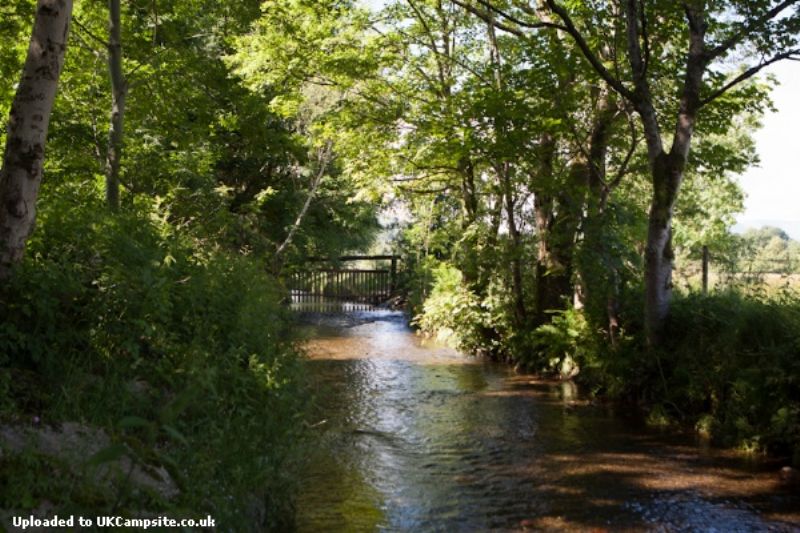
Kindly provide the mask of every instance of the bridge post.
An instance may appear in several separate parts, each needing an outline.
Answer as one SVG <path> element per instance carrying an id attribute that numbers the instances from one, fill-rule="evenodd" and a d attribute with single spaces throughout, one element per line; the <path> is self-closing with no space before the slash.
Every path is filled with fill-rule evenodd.
<path id="1" fill-rule="evenodd" d="M 393 255 L 391 259 L 390 276 L 390 295 L 395 293 L 397 286 L 396 280 L 397 276 L 397 257 Z"/>

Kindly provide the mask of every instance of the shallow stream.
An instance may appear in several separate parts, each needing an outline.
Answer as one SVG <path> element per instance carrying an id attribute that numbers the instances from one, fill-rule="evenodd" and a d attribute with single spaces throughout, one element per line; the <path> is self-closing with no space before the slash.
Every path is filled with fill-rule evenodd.
<path id="1" fill-rule="evenodd" d="M 711 448 L 691 436 L 644 427 L 639 421 L 586 401 L 572 383 L 543 382 L 533 376 L 516 374 L 509 367 L 467 357 L 452 350 L 424 342 L 409 329 L 402 314 L 387 311 L 355 312 L 335 315 L 316 315 L 308 327 L 308 363 L 315 391 L 314 450 L 309 460 L 298 505 L 299 531 L 675 531 L 800 531 L 800 493 L 780 481 L 779 465 Z"/>

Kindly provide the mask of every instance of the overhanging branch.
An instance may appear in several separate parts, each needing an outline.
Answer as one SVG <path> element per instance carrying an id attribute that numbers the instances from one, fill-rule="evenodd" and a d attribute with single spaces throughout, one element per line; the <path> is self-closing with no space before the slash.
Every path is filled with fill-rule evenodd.
<path id="1" fill-rule="evenodd" d="M 714 91 L 700 102 L 700 108 L 712 102 L 737 85 L 749 79 L 768 66 L 782 60 L 800 60 L 800 48 L 781 53 L 746 70 L 732 80 L 721 87 Z"/>

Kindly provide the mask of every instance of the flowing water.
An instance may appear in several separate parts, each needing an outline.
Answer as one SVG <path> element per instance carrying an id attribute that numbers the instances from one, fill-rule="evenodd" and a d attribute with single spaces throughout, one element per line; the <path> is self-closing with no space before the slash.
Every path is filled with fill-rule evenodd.
<path id="1" fill-rule="evenodd" d="M 778 476 L 780 466 L 709 448 L 689 436 L 646 428 L 636 421 L 584 400 L 573 384 L 545 382 L 500 365 L 469 358 L 444 347 L 426 344 L 407 327 L 403 315 L 386 311 L 319 316 L 309 328 L 308 363 L 315 392 L 314 450 L 309 458 L 298 506 L 299 531 L 710 531 L 800 531 L 800 497 L 796 486 L 788 485 Z"/>

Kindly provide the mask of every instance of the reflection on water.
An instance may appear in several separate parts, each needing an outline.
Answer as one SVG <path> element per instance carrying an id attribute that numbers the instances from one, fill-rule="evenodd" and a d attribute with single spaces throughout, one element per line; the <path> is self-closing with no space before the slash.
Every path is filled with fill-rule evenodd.
<path id="1" fill-rule="evenodd" d="M 775 465 L 748 463 L 733 454 L 705 449 L 684 437 L 654 432 L 583 401 L 572 383 L 554 384 L 515 374 L 507 367 L 485 363 L 436 345 L 426 345 L 407 328 L 401 314 L 382 312 L 320 317 L 309 329 L 309 367 L 316 390 L 316 453 L 310 458 L 298 507 L 298 524 L 300 531 L 485 531 L 560 530 L 631 531 L 799 531 L 800 503 L 797 493 L 780 484 Z"/>
<path id="2" fill-rule="evenodd" d="M 327 314 L 334 313 L 349 315 L 352 314 L 364 314 L 364 312 L 375 312 L 379 313 L 383 312 L 381 306 L 375 302 L 371 302 L 366 299 L 359 301 L 328 297 L 317 294 L 313 295 L 302 291 L 292 291 L 290 307 L 293 311 L 310 316 L 317 316 L 321 313 Z"/>

